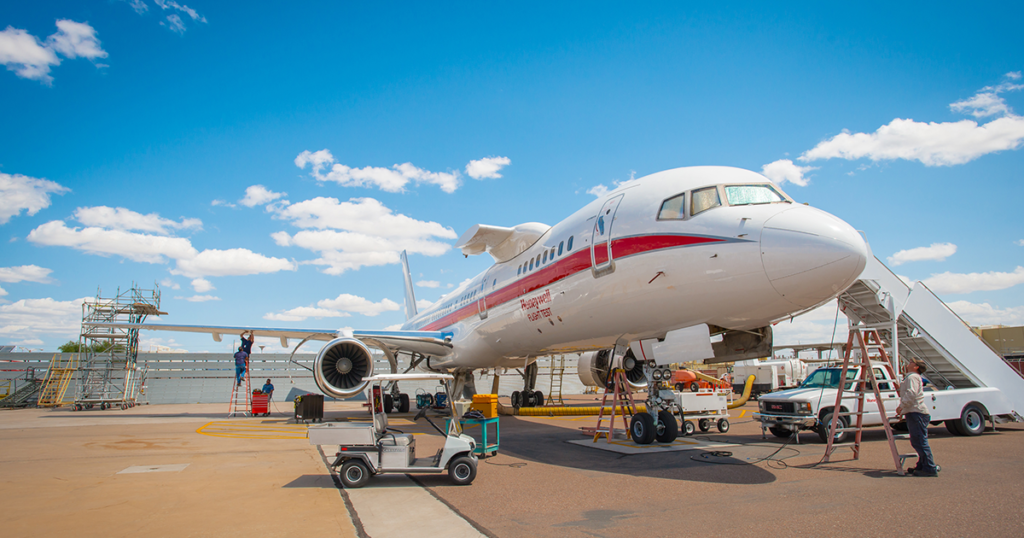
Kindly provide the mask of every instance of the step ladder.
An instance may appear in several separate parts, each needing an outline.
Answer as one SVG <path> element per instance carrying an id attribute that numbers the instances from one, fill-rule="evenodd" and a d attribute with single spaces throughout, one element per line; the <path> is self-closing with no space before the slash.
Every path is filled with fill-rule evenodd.
<path id="1" fill-rule="evenodd" d="M 848 447 L 853 450 L 853 460 L 858 460 L 861 448 L 863 427 L 863 416 L 866 412 L 866 396 L 873 395 L 878 408 L 896 469 L 899 475 L 905 475 L 902 463 L 906 458 L 914 455 L 899 455 L 891 427 L 886 419 L 887 415 L 877 382 L 872 370 L 871 361 L 881 361 L 892 366 L 885 348 L 877 329 L 853 326 L 850 330 L 840 374 L 840 381 L 831 420 L 828 426 L 829 435 L 823 462 L 828 462 L 836 449 Z M 856 396 L 856 411 L 840 411 L 844 394 Z M 834 442 L 836 433 L 849 432 L 854 434 L 854 442 L 838 444 Z M 858 374 L 854 377 L 847 379 L 847 371 L 852 368 L 859 368 Z M 855 417 L 855 421 L 850 425 L 850 418 L 843 419 L 848 425 L 843 427 L 839 417 Z M 859 356 L 855 356 L 854 344 L 860 352 Z"/>
<path id="2" fill-rule="evenodd" d="M 53 354 L 37 403 L 37 407 L 58 407 L 62 405 L 65 394 L 75 372 L 76 354 L 70 354 L 65 362 L 60 354 Z"/>
<path id="3" fill-rule="evenodd" d="M 244 379 L 242 384 L 236 383 L 236 377 L 232 376 L 232 393 L 229 402 L 229 406 L 228 417 L 241 416 L 252 416 L 252 412 L 250 382 L 250 377 L 251 363 L 247 366 L 243 377 Z"/>
<path id="4" fill-rule="evenodd" d="M 618 368 L 612 372 L 611 385 L 606 387 L 599 412 L 597 424 L 594 430 L 593 442 L 597 442 L 601 435 L 605 435 L 607 441 L 611 442 L 614 436 L 614 427 L 617 411 L 622 420 L 624 429 L 628 435 L 629 425 L 625 418 L 627 414 L 631 416 L 637 414 L 637 408 L 624 369 Z M 612 402 L 610 411 L 609 424 L 607 428 L 602 428 L 602 423 L 605 417 L 609 395 L 612 395 Z"/>
<path id="5" fill-rule="evenodd" d="M 562 395 L 562 390 L 565 367 L 565 360 L 564 355 L 558 355 L 557 363 L 554 356 L 550 357 L 550 386 L 547 401 L 548 405 L 565 405 Z"/>
<path id="6" fill-rule="evenodd" d="M 41 382 L 36 379 L 30 378 L 16 390 L 0 401 L 0 407 L 6 408 L 21 407 L 26 407 L 29 405 L 28 400 L 37 393 L 41 386 Z"/>

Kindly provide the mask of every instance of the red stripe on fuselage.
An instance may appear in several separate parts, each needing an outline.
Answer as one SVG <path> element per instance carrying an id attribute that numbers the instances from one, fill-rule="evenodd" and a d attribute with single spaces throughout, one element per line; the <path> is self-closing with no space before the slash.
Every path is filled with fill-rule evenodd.
<path id="1" fill-rule="evenodd" d="M 486 309 L 491 309 L 513 300 L 592 267 L 591 252 L 589 248 L 576 252 L 546 267 L 523 276 L 514 282 L 485 296 Z M 628 237 L 612 240 L 613 259 L 618 259 L 647 252 L 679 247 L 727 241 L 723 238 L 679 235 L 645 235 Z M 478 301 L 475 301 L 426 325 L 418 330 L 433 331 L 448 327 L 479 312 Z"/>

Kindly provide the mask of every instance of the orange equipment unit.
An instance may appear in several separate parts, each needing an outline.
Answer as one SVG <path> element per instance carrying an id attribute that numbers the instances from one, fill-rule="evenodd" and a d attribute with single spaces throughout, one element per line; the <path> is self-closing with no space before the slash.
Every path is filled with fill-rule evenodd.
<path id="1" fill-rule="evenodd" d="M 483 414 L 485 418 L 493 418 L 498 416 L 497 408 L 498 400 L 498 396 L 495 394 L 477 394 L 473 396 L 473 403 L 471 404 L 471 408 L 479 411 Z"/>

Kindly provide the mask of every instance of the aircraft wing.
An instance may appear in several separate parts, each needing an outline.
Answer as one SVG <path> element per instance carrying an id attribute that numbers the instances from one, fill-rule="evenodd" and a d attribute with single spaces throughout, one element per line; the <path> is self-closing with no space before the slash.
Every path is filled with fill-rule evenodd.
<path id="1" fill-rule="evenodd" d="M 212 334 L 214 341 L 220 342 L 223 335 L 238 335 L 251 331 L 258 336 L 280 338 L 283 347 L 288 347 L 287 339 L 303 339 L 329 341 L 344 336 L 336 329 L 302 329 L 236 326 L 177 325 L 146 323 L 137 324 L 125 323 L 83 322 L 83 326 L 93 329 L 92 334 L 96 335 L 97 330 L 110 329 L 112 334 L 114 329 L 134 329 Z M 453 334 L 434 331 L 353 331 L 353 338 L 360 340 L 375 340 L 395 351 L 405 351 L 440 357 L 449 355 L 452 351 L 451 338 Z"/>

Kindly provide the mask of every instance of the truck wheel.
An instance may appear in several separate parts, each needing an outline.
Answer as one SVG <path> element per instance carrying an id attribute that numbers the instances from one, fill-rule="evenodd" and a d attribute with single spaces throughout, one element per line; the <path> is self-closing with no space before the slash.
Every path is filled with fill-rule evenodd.
<path id="1" fill-rule="evenodd" d="M 394 402 L 393 398 L 391 394 L 385 394 L 383 399 L 384 411 L 385 413 L 389 414 L 393 411 L 394 407 Z"/>
<path id="2" fill-rule="evenodd" d="M 959 436 L 963 435 L 959 429 L 958 425 L 959 419 L 953 420 L 945 420 L 944 424 L 946 428 L 949 433 L 955 436 Z"/>
<path id="3" fill-rule="evenodd" d="M 699 419 L 698 424 L 700 431 L 705 433 L 709 431 L 711 427 L 711 420 L 704 418 L 706 419 Z"/>
<path id="4" fill-rule="evenodd" d="M 408 394 L 404 393 L 400 393 L 399 398 L 399 402 L 398 411 L 401 413 L 408 413 L 410 408 L 410 399 Z"/>
<path id="5" fill-rule="evenodd" d="M 648 412 L 638 412 L 632 416 L 630 427 L 630 434 L 631 438 L 636 444 L 645 445 L 650 444 L 654 441 L 656 433 L 655 426 L 655 420 Z"/>
<path id="6" fill-rule="evenodd" d="M 776 437 L 781 438 L 788 438 L 793 434 L 789 431 L 781 428 L 773 427 L 768 427 L 769 431 Z"/>
<path id="7" fill-rule="evenodd" d="M 689 436 L 693 435 L 695 433 L 696 429 L 694 425 L 691 421 L 683 421 L 683 429 L 684 435 Z"/>
<path id="8" fill-rule="evenodd" d="M 371 476 L 367 467 L 363 461 L 358 459 L 350 459 L 343 464 L 340 474 L 341 482 L 348 488 L 359 488 L 365 485 Z"/>
<path id="9" fill-rule="evenodd" d="M 730 425 L 728 420 L 723 418 L 718 420 L 717 424 L 717 428 L 720 433 L 726 433 L 729 431 Z"/>
<path id="10" fill-rule="evenodd" d="M 686 389 L 685 384 L 681 383 L 676 383 L 674 387 L 677 392 L 682 392 Z"/>
<path id="11" fill-rule="evenodd" d="M 678 425 L 673 414 L 665 410 L 660 410 L 658 414 L 657 429 L 656 440 L 661 443 L 671 443 L 678 437 L 679 431 Z"/>
<path id="12" fill-rule="evenodd" d="M 822 423 L 818 428 L 818 433 L 819 437 L 823 443 L 828 443 L 828 436 L 833 414 L 831 411 L 822 415 Z M 842 443 L 848 438 L 848 432 L 838 432 L 835 437 L 834 443 Z M 839 416 L 837 422 L 837 429 L 847 428 L 848 422 L 845 416 Z"/>
<path id="13" fill-rule="evenodd" d="M 476 466 L 472 459 L 466 456 L 461 456 L 450 462 L 448 472 L 449 477 L 454 484 L 459 485 L 468 485 L 472 483 L 475 478 L 476 472 Z"/>
<path id="14" fill-rule="evenodd" d="M 985 426 L 985 419 L 983 410 L 976 404 L 971 404 L 965 405 L 957 425 L 962 434 L 968 436 L 977 436 L 983 433 Z"/>
<path id="15" fill-rule="evenodd" d="M 689 390 L 692 392 L 698 392 L 699 390 L 699 385 L 695 380 L 694 382 L 690 382 L 689 386 Z"/>

